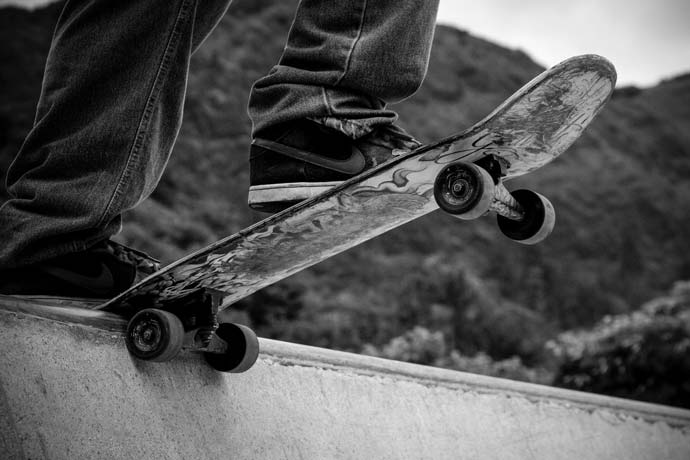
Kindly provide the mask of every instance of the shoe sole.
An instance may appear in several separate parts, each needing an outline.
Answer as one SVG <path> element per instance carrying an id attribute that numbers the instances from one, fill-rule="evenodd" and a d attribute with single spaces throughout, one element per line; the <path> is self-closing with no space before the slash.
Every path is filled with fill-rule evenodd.
<path id="1" fill-rule="evenodd" d="M 300 202 L 317 196 L 342 183 L 341 181 L 333 182 L 311 182 L 289 183 L 250 186 L 248 196 L 248 205 L 253 209 L 263 212 L 278 212 Z"/>

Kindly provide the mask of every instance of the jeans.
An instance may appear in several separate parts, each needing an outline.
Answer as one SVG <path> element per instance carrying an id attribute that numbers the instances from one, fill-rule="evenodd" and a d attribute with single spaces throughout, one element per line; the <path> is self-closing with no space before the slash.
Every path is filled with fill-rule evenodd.
<path id="1" fill-rule="evenodd" d="M 117 233 L 121 227 L 121 215 L 151 194 L 163 173 L 181 124 L 190 57 L 225 14 L 231 0 L 67 0 L 58 22 L 48 56 L 34 125 L 8 172 L 7 185 L 11 197 L 0 209 L 0 268 L 20 267 L 68 253 L 86 250 L 92 245 Z M 281 122 L 304 117 L 336 117 L 364 127 L 380 123 L 394 123 L 396 115 L 385 104 L 411 95 L 422 82 L 427 68 L 438 0 L 301 0 L 280 64 L 253 86 L 248 109 L 255 131 Z"/>

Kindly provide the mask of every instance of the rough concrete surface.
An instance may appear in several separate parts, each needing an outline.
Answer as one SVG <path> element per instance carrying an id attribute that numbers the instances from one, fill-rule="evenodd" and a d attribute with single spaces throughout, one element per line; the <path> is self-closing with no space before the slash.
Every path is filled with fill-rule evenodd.
<path id="1" fill-rule="evenodd" d="M 140 362 L 127 353 L 119 319 L 103 322 L 84 310 L 46 308 L 0 299 L 0 452 L 0 459 L 189 459 L 320 459 L 343 458 L 398 459 L 683 459 L 690 459 L 690 411 L 503 380 L 266 340 L 261 340 L 262 352 L 256 365 L 245 374 L 221 374 L 208 367 L 200 355 L 186 353 L 168 364 Z"/>

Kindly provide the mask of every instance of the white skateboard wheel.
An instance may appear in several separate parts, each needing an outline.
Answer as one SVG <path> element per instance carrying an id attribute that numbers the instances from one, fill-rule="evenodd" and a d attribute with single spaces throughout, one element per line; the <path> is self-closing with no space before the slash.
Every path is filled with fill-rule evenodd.
<path id="1" fill-rule="evenodd" d="M 434 187 L 434 196 L 439 207 L 449 214 L 464 220 L 476 219 L 489 211 L 494 195 L 495 182 L 488 171 L 472 163 L 465 163 L 461 162 L 447 165 L 437 176 Z"/>
<path id="2" fill-rule="evenodd" d="M 145 309 L 140 311 L 131 318 L 127 326 L 126 345 L 130 352 L 136 357 L 143 360 L 161 362 L 171 360 L 179 353 L 182 348 L 185 333 L 181 320 L 172 313 L 157 309 Z"/>
<path id="3" fill-rule="evenodd" d="M 520 220 L 513 220 L 500 215 L 497 216 L 498 225 L 503 234 L 515 241 L 527 245 L 534 245 L 544 240 L 553 231 L 555 224 L 555 211 L 553 206 L 547 198 L 537 193 L 530 190 L 523 189 L 512 192 L 512 195 L 522 207 L 524 211 L 524 217 Z"/>
<path id="4" fill-rule="evenodd" d="M 215 369 L 222 372 L 237 373 L 241 373 L 246 371 L 251 368 L 258 358 L 259 350 L 259 344 L 257 336 L 251 329 L 246 326 L 232 323 L 221 323 L 215 333 L 221 339 L 227 343 L 227 350 L 223 353 L 219 353 L 205 352 L 204 355 L 207 362 Z"/>

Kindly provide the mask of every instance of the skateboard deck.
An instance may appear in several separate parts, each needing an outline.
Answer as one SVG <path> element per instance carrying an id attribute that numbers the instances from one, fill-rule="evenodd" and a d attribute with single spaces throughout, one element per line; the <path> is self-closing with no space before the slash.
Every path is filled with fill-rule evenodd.
<path id="1" fill-rule="evenodd" d="M 550 202 L 540 195 L 509 193 L 503 185 L 504 181 L 535 171 L 558 157 L 577 139 L 608 100 L 615 86 L 616 73 L 611 63 L 599 56 L 585 55 L 569 59 L 545 71 L 514 94 L 484 119 L 464 131 L 395 158 L 305 202 L 300 203 L 170 264 L 120 295 L 96 307 L 130 318 L 143 309 L 163 309 L 183 317 L 185 311 L 196 308 L 199 292 L 213 299 L 212 315 L 260 289 L 439 208 L 468 219 L 493 211 L 500 215 L 499 224 L 504 233 L 516 240 L 531 243 L 539 241 L 553 228 L 554 214 Z M 524 201 L 537 208 L 539 218 L 525 229 L 519 225 L 531 211 L 525 209 Z M 468 194 L 472 202 L 467 208 Z"/>

